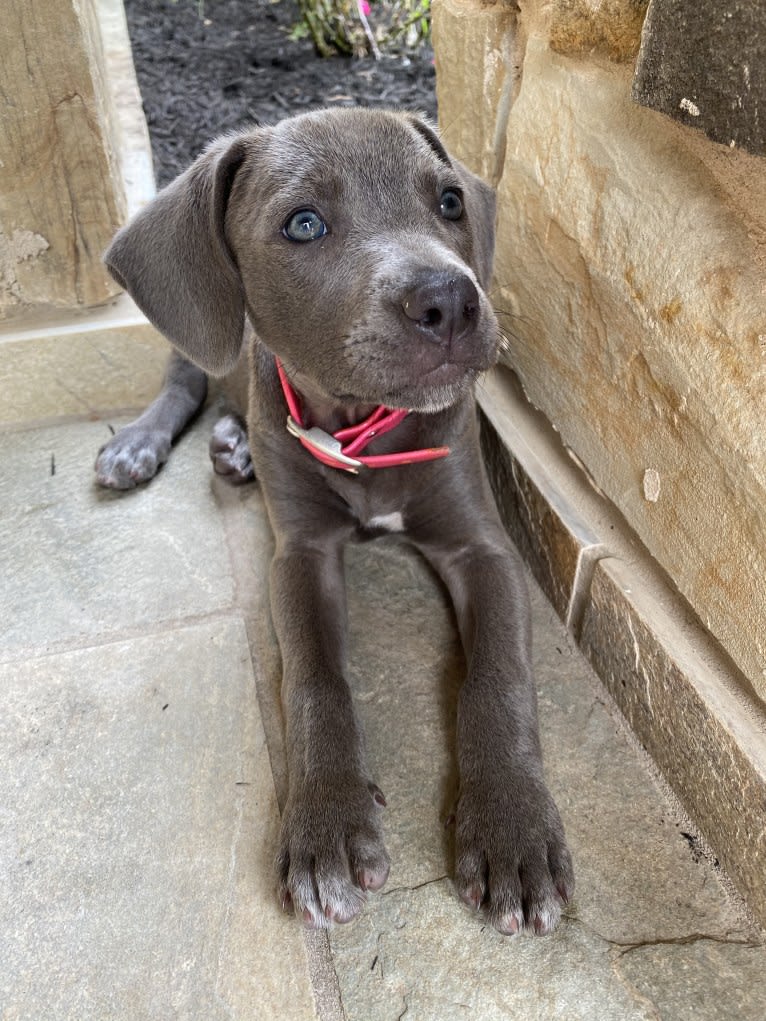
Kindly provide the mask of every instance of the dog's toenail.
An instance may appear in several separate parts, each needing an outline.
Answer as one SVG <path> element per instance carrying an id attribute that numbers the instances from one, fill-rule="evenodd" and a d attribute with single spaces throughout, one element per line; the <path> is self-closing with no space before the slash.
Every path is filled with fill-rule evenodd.
<path id="1" fill-rule="evenodd" d="M 477 885 L 473 885 L 460 894 L 463 902 L 473 909 L 478 910 L 482 901 L 482 891 Z"/>
<path id="2" fill-rule="evenodd" d="M 371 789 L 373 796 L 374 801 L 381 807 L 387 807 L 387 803 L 382 791 L 378 787 L 373 785 Z"/>
<path id="3" fill-rule="evenodd" d="M 518 919 L 515 915 L 511 915 L 510 918 L 507 917 L 501 920 L 497 927 L 498 931 L 503 935 L 513 936 L 519 933 L 519 923 Z"/>

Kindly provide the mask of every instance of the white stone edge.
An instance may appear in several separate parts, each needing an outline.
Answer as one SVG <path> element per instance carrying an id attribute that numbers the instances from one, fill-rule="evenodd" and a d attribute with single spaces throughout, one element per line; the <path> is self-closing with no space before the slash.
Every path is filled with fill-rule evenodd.
<path id="1" fill-rule="evenodd" d="M 116 119 L 114 137 L 116 153 L 125 191 L 128 217 L 132 216 L 156 194 L 150 139 L 135 71 L 123 0 L 96 0 L 95 6 L 102 38 L 106 77 L 106 86 L 111 94 L 111 106 Z"/>

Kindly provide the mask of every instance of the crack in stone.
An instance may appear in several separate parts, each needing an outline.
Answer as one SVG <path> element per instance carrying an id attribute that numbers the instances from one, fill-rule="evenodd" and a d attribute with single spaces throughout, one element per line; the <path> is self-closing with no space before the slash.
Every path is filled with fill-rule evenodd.
<path id="1" fill-rule="evenodd" d="M 225 972 L 227 947 L 231 934 L 236 888 L 236 876 L 239 847 L 241 840 L 245 814 L 245 798 L 238 793 L 235 806 L 233 828 L 225 887 L 224 910 L 219 930 L 214 989 L 214 997 L 226 1016 L 233 1019 L 235 1015 L 232 1006 L 221 989 L 222 978 Z"/>
<path id="2" fill-rule="evenodd" d="M 710 933 L 694 932 L 677 936 L 657 937 L 631 941 L 621 941 L 610 938 L 599 932 L 580 918 L 574 916 L 566 915 L 567 921 L 578 924 L 607 945 L 610 949 L 618 952 L 617 957 L 619 959 L 636 950 L 662 946 L 681 946 L 694 944 L 700 942 L 709 942 L 730 945 L 742 946 L 749 949 L 761 949 L 766 946 L 766 942 L 760 940 L 748 938 L 734 938 L 730 932 L 719 935 Z"/>
<path id="3" fill-rule="evenodd" d="M 692 933 L 676 937 L 662 937 L 629 943 L 620 943 L 616 941 L 607 941 L 614 949 L 620 949 L 619 958 L 635 950 L 666 945 L 674 945 L 678 946 L 689 945 L 700 942 L 711 942 L 720 944 L 741 946 L 751 949 L 761 949 L 766 945 L 762 942 L 746 939 L 735 939 L 726 934 L 722 936 L 704 933 Z"/>
<path id="4" fill-rule="evenodd" d="M 683 946 L 703 942 L 734 945 L 752 949 L 762 949 L 766 944 L 763 940 L 733 937 L 730 930 L 721 935 L 708 933 L 694 932 L 677 936 L 659 937 L 630 941 L 621 941 L 609 938 L 576 916 L 565 914 L 565 919 L 569 922 L 577 924 L 606 945 L 611 959 L 611 967 L 615 978 L 636 1002 L 643 1005 L 655 1021 L 662 1021 L 662 1016 L 653 1000 L 640 990 L 630 978 L 621 971 L 621 962 L 628 954 L 641 949 L 665 946 Z"/>
<path id="5" fill-rule="evenodd" d="M 406 892 L 413 892 L 428 886 L 443 882 L 450 878 L 446 874 L 435 878 L 427 880 L 415 885 L 411 886 L 406 885 L 393 887 L 382 891 L 382 896 L 387 896 L 395 893 Z"/>

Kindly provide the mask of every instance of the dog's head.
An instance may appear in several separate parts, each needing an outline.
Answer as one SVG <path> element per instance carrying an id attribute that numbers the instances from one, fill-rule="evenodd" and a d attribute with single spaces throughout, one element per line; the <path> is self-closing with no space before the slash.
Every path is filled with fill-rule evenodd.
<path id="1" fill-rule="evenodd" d="M 432 127 L 407 114 L 349 109 L 306 114 L 216 142 L 116 236 L 105 256 L 106 265 L 150 319 L 190 359 L 212 374 L 223 374 L 236 362 L 242 342 L 245 311 L 262 341 L 291 368 L 337 402 L 365 401 L 428 411 L 451 404 L 496 357 L 499 331 L 484 290 L 490 281 L 494 236 L 494 196 L 490 188 L 447 154 Z"/>

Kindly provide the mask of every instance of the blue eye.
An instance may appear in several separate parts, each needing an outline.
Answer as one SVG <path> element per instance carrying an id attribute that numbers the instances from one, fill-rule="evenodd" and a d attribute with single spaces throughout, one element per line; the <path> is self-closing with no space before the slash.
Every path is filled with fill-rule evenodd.
<path id="1" fill-rule="evenodd" d="M 304 209 L 296 212 L 288 219 L 283 228 L 284 235 L 291 240 L 298 242 L 307 242 L 316 240 L 327 234 L 327 226 L 321 218 L 314 210 Z"/>
<path id="2" fill-rule="evenodd" d="M 452 220 L 457 220 L 461 218 L 463 213 L 463 204 L 461 195 L 457 191 L 448 189 L 443 192 L 440 199 L 440 210 L 441 214 L 445 219 Z"/>

